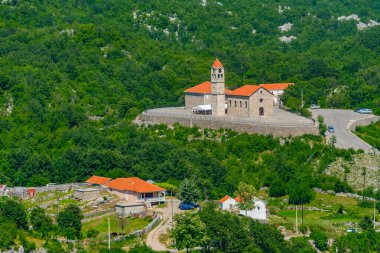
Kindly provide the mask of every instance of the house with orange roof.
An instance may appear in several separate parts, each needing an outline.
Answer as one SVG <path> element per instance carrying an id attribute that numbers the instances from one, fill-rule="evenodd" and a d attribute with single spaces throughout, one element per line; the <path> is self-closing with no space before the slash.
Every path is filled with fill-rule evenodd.
<path id="1" fill-rule="evenodd" d="M 269 116 L 273 116 L 273 94 L 263 87 L 256 85 L 245 85 L 232 91 L 227 95 L 227 111 L 229 115 L 241 117 L 246 117 Z"/>
<path id="2" fill-rule="evenodd" d="M 90 186 L 101 186 L 106 184 L 112 180 L 111 178 L 103 177 L 99 176 L 95 176 L 95 175 L 91 177 L 84 182 L 86 183 Z"/>
<path id="3" fill-rule="evenodd" d="M 294 83 L 274 83 L 272 84 L 260 84 L 261 87 L 263 87 L 269 91 L 274 95 L 274 105 L 279 105 L 280 101 L 280 97 L 289 86 L 294 85 Z"/>
<path id="4" fill-rule="evenodd" d="M 211 67 L 211 81 L 206 81 L 185 90 L 185 105 L 186 109 L 191 109 L 193 113 L 207 114 L 211 114 L 214 116 L 222 116 L 227 115 L 235 117 L 252 117 L 273 116 L 273 107 L 279 103 L 279 98 L 280 96 L 288 86 L 293 85 L 293 83 L 281 83 L 254 85 L 244 85 L 232 91 L 225 88 L 225 71 L 223 66 L 219 59 L 216 59 Z"/>
<path id="5" fill-rule="evenodd" d="M 131 203 L 144 202 L 150 204 L 156 204 L 160 203 L 165 202 L 165 189 L 162 188 L 150 183 L 143 180 L 137 177 L 131 177 L 129 178 L 118 178 L 107 183 L 105 186 L 108 187 L 109 191 L 117 195 L 124 200 Z"/>
<path id="6" fill-rule="evenodd" d="M 233 198 L 228 195 L 225 196 L 219 200 L 219 208 L 222 210 L 234 211 L 236 209 L 237 201 Z"/>
<path id="7" fill-rule="evenodd" d="M 267 220 L 269 216 L 269 212 L 267 209 L 266 204 L 263 200 L 255 198 L 254 199 L 254 205 L 253 209 L 249 210 L 244 210 L 239 208 L 239 203 L 241 202 L 240 197 L 240 196 L 233 198 L 227 195 L 225 196 L 219 200 L 219 209 L 231 212 L 235 212 L 242 216 L 246 216 L 255 219 L 263 220 Z"/>

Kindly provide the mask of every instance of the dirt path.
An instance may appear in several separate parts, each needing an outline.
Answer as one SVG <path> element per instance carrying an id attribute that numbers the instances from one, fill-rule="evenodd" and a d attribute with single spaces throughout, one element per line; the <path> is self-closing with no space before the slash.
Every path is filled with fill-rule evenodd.
<path id="1" fill-rule="evenodd" d="M 172 220 L 172 214 L 173 212 L 173 216 L 180 211 L 178 207 L 180 203 L 181 202 L 177 199 L 172 199 L 174 200 L 169 199 L 168 201 L 167 199 L 167 207 L 158 209 L 156 210 L 162 213 L 162 219 L 161 223 L 150 232 L 148 233 L 146 241 L 146 244 L 154 250 L 157 251 L 163 251 L 178 252 L 178 251 L 173 249 L 169 249 L 163 244 L 159 241 L 160 234 L 164 234 L 168 232 L 166 231 L 171 228 Z"/>

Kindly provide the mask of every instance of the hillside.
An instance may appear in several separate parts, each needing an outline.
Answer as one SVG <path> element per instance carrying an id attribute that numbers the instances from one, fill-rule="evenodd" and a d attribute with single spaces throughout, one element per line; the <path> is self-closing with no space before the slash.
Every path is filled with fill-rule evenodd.
<path id="1" fill-rule="evenodd" d="M 1 62 L 0 81 L 0 181 L 17 185 L 34 185 L 54 181 L 59 182 L 81 180 L 95 172 L 128 175 L 137 174 L 144 178 L 181 180 L 184 175 L 174 173 L 164 177 L 166 166 L 175 155 L 180 163 L 180 154 L 186 153 L 186 160 L 192 160 L 184 143 L 178 143 L 174 140 L 160 141 L 143 135 L 151 135 L 133 127 L 126 122 L 145 108 L 183 104 L 182 91 L 186 88 L 209 78 L 209 67 L 215 57 L 221 58 L 226 68 L 227 85 L 233 87 L 248 83 L 262 83 L 286 81 L 297 82 L 285 97 L 288 107 L 295 108 L 299 103 L 301 87 L 307 104 L 317 101 L 323 106 L 335 107 L 367 106 L 375 109 L 379 108 L 380 28 L 375 21 L 380 20 L 380 3 L 376 1 L 359 2 L 355 1 L 291 1 L 280 4 L 273 0 L 261 1 L 160 1 L 149 2 L 112 0 L 100 2 L 86 1 L 4 1 L 0 3 Z M 142 150 L 151 148 L 158 145 L 163 154 L 141 154 Z M 210 164 L 200 164 L 198 168 L 219 167 L 223 162 L 211 160 Z M 357 14 L 361 20 L 344 20 L 340 17 Z M 177 155 L 162 147 L 171 147 L 174 142 Z M 105 117 L 99 121 L 88 121 L 89 116 Z M 245 142 L 240 148 L 249 149 L 250 142 Z M 272 148 L 259 146 L 261 152 Z M 193 168 L 184 163 L 184 170 Z M 189 134 L 182 130 L 174 134 Z M 279 143 L 275 138 L 267 141 Z M 336 150 L 326 160 L 330 161 Z M 155 161 L 146 167 L 149 160 Z M 243 165 L 249 167 L 250 161 Z M 340 95 L 331 95 L 333 91 Z M 223 191 L 229 188 L 223 185 Z"/>

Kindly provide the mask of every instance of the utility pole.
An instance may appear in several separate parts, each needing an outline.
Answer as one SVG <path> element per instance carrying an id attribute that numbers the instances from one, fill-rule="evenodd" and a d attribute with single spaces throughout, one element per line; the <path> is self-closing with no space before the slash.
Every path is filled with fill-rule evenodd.
<path id="1" fill-rule="evenodd" d="M 376 223 L 376 198 L 374 198 L 374 202 L 373 213 L 373 228 L 375 231 L 376 226 L 375 221 Z"/>
<path id="2" fill-rule="evenodd" d="M 172 230 L 174 226 L 173 221 L 173 212 L 174 214 L 173 207 L 173 199 L 171 199 L 171 224 Z"/>
<path id="3" fill-rule="evenodd" d="M 304 106 L 303 95 L 303 87 L 301 90 L 301 108 L 305 107 Z"/>
<path id="4" fill-rule="evenodd" d="M 298 207 L 296 204 L 296 233 L 298 237 Z"/>
<path id="5" fill-rule="evenodd" d="M 57 190 L 57 205 L 56 216 L 56 220 L 58 224 L 59 207 L 59 193 Z"/>
<path id="6" fill-rule="evenodd" d="M 110 220 L 108 215 L 108 249 L 110 252 Z"/>

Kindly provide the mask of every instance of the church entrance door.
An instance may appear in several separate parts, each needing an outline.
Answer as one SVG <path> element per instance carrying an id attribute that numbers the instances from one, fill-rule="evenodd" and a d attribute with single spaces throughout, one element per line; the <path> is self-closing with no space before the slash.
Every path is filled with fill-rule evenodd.
<path id="1" fill-rule="evenodd" d="M 264 116 L 264 109 L 265 108 L 261 107 L 259 109 L 259 116 Z"/>

